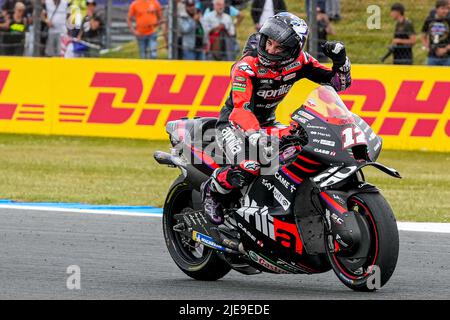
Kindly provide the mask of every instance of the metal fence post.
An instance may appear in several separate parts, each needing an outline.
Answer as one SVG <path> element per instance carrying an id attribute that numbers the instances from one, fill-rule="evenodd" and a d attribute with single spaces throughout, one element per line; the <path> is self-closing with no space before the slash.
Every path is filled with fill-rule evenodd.
<path id="1" fill-rule="evenodd" d="M 38 1 L 34 1 L 33 22 L 33 56 L 36 57 L 40 56 L 41 48 L 41 40 L 40 42 L 41 34 L 41 13 L 43 8 L 40 0 L 36 0 Z"/>
<path id="2" fill-rule="evenodd" d="M 317 0 L 307 0 L 307 5 L 306 5 L 309 29 L 308 47 L 308 51 L 313 57 L 317 57 L 318 41 L 318 31 L 316 11 L 317 5 Z"/>
<path id="3" fill-rule="evenodd" d="M 168 58 L 172 60 L 178 59 L 178 53 L 177 22 L 177 1 L 175 0 L 170 0 L 169 2 L 168 13 L 168 27 L 169 31 L 168 38 Z"/>
<path id="4" fill-rule="evenodd" d="M 105 43 L 107 49 L 111 48 L 111 39 L 112 19 L 112 14 L 113 4 L 113 0 L 107 0 L 106 7 L 106 36 Z"/>

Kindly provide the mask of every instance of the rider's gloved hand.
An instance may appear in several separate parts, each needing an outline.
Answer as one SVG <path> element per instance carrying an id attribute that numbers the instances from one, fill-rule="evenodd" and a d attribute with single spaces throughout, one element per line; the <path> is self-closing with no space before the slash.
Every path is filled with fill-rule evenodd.
<path id="1" fill-rule="evenodd" d="M 249 141 L 252 146 L 257 147 L 261 150 L 264 150 L 264 154 L 268 157 L 273 157 L 276 150 L 279 150 L 279 140 L 277 136 L 273 136 L 269 135 L 262 131 L 258 131 L 253 133 L 248 137 Z"/>
<path id="2" fill-rule="evenodd" d="M 333 70 L 337 70 L 338 69 L 341 71 L 345 72 L 344 67 L 345 69 L 345 66 L 350 64 L 349 60 L 346 55 L 345 45 L 341 42 L 335 41 L 327 41 L 322 46 L 323 53 L 333 61 Z"/>

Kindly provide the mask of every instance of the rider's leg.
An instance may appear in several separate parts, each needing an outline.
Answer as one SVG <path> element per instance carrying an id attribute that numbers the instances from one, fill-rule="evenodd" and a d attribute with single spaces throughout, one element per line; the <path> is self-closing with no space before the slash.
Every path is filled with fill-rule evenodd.
<path id="1" fill-rule="evenodd" d="M 223 207 L 221 203 L 226 196 L 233 190 L 240 188 L 250 183 L 255 177 L 259 175 L 260 167 L 258 161 L 249 160 L 247 144 L 243 135 L 239 135 L 235 128 L 228 122 L 223 122 L 217 126 L 217 137 L 219 145 L 225 153 L 228 164 L 215 170 L 210 178 L 201 186 L 203 206 L 206 214 L 210 219 L 210 221 L 216 224 L 223 224 Z"/>
<path id="2" fill-rule="evenodd" d="M 258 162 L 251 160 L 245 160 L 237 166 L 233 165 L 230 165 L 216 169 L 208 180 L 202 184 L 201 188 L 202 192 L 202 200 L 204 209 L 206 214 L 212 223 L 219 224 L 223 223 L 223 207 L 221 203 L 228 194 L 232 191 L 242 187 L 251 183 L 255 177 L 259 176 L 260 167 Z"/>

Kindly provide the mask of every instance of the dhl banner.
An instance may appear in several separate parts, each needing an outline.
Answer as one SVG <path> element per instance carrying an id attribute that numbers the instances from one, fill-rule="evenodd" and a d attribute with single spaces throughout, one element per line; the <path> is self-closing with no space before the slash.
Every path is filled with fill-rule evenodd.
<path id="1" fill-rule="evenodd" d="M 164 129 L 167 121 L 187 116 L 217 116 L 230 91 L 229 74 L 231 62 L 197 62 L 154 60 L 72 59 L 48 58 L 5 58 L 0 58 L 0 132 L 17 133 L 119 137 L 150 139 L 168 139 Z M 450 67 L 407 66 L 354 65 L 352 69 L 353 85 L 340 94 L 347 106 L 355 113 L 363 117 L 383 139 L 385 148 L 415 150 L 450 151 Z M 290 113 L 302 104 L 311 90 L 318 85 L 305 79 L 295 84 L 278 109 L 277 116 L 281 122 L 288 123 Z"/>

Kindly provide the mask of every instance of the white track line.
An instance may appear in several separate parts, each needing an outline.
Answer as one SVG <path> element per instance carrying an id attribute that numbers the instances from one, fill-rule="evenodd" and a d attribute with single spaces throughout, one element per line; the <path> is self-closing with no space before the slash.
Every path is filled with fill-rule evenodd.
<path id="1" fill-rule="evenodd" d="M 154 213 L 143 213 L 122 211 L 112 210 L 98 210 L 84 209 L 62 208 L 55 207 L 33 206 L 29 206 L 7 205 L 0 205 L 0 209 L 6 209 L 27 210 L 34 211 L 57 212 L 82 213 L 105 215 L 129 216 L 142 217 L 157 217 L 161 218 L 162 214 Z"/>
<path id="2" fill-rule="evenodd" d="M 400 230 L 404 231 L 425 232 L 446 233 L 450 233 L 450 223 L 439 223 L 419 222 L 397 222 L 399 229 Z"/>
<path id="3" fill-rule="evenodd" d="M 33 211 L 56 212 L 85 213 L 89 214 L 106 215 L 125 216 L 142 217 L 161 218 L 162 214 L 156 213 L 143 213 L 122 211 L 110 210 L 95 210 L 83 209 L 61 208 L 54 207 L 32 206 L 4 205 L 0 205 L 0 209 L 5 209 L 28 210 Z M 404 231 L 420 232 L 443 233 L 450 233 L 450 223 L 439 223 L 417 222 L 397 222 L 399 230 Z"/>

